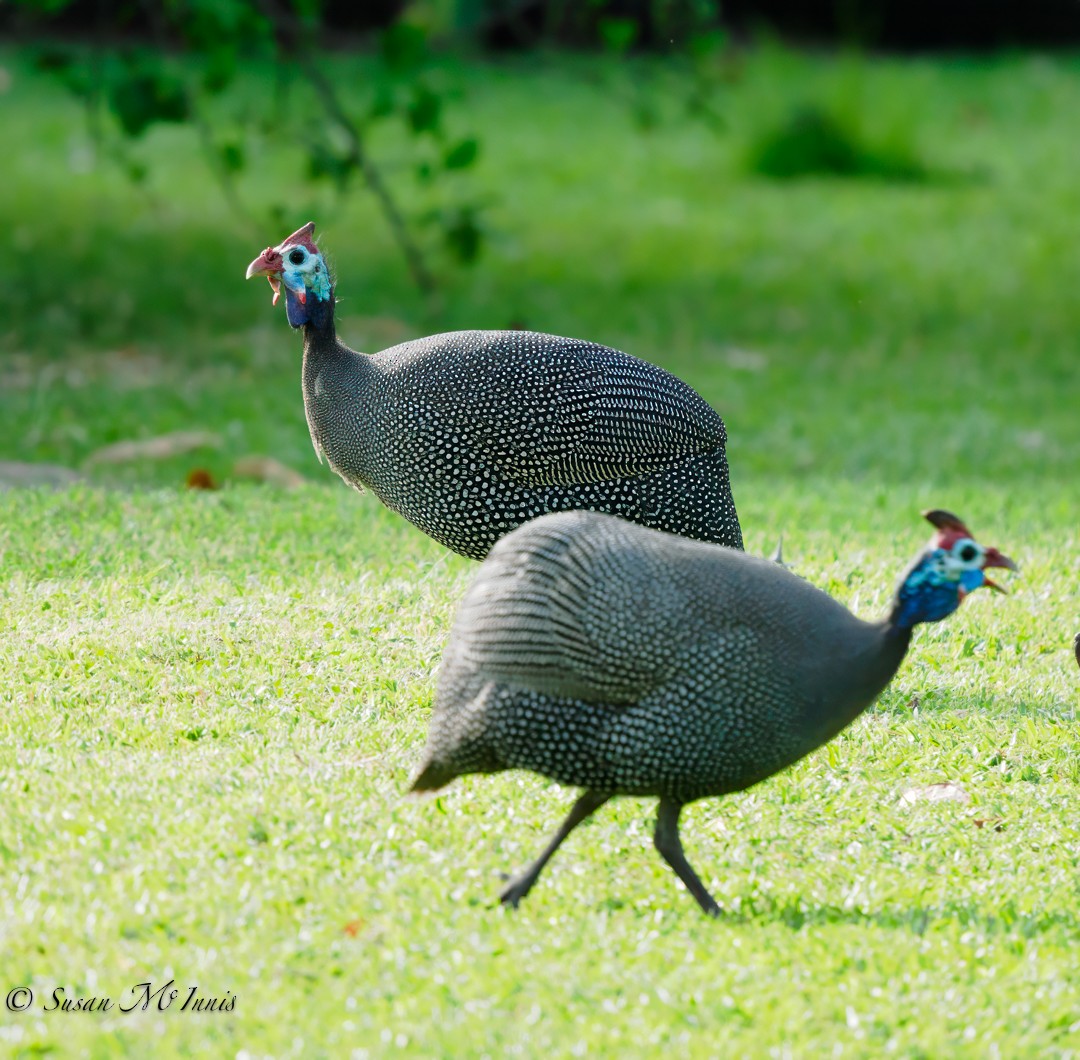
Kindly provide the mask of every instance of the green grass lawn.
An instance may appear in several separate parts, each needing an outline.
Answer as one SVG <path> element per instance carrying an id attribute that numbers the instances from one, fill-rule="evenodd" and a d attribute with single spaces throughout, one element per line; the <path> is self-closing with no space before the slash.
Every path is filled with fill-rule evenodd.
<path id="1" fill-rule="evenodd" d="M 477 181 L 495 197 L 491 253 L 425 307 L 361 192 L 338 205 L 299 186 L 286 152 L 266 142 L 242 190 L 256 204 L 285 199 L 318 222 L 339 270 L 343 338 L 366 350 L 438 329 L 510 323 L 604 341 L 664 364 L 692 382 L 726 417 L 734 489 L 750 550 L 769 551 L 780 534 L 796 570 L 867 617 L 883 611 L 898 571 L 927 536 L 919 508 L 949 506 L 1023 566 L 1008 598 L 976 593 L 951 620 L 922 631 L 882 701 L 832 745 L 750 792 L 690 807 L 683 828 L 688 855 L 727 913 L 707 921 L 651 847 L 651 803 L 619 800 L 573 836 L 516 913 L 496 906 L 500 877 L 536 855 L 574 795 L 528 774 L 468 779 L 425 801 L 402 797 L 422 747 L 438 660 L 456 603 L 474 570 L 317 466 L 299 402 L 299 345 L 265 286 L 241 281 L 247 261 L 286 231 L 257 232 L 228 213 L 184 132 L 155 131 L 143 149 L 169 163 L 136 195 L 103 164 L 89 170 L 77 108 L 13 54 L 2 122 L 12 144 L 0 222 L 17 256 L 0 331 L 0 459 L 52 461 L 78 468 L 104 443 L 194 427 L 219 433 L 220 446 L 162 462 L 90 469 L 86 486 L 0 494 L 0 988 L 33 987 L 30 1011 L 0 1014 L 0 1054 L 297 1056 L 646 1055 L 1055 1056 L 1080 1054 L 1080 739 L 1075 728 L 1080 682 L 1070 644 L 1080 625 L 1080 341 L 1079 63 L 1074 59 L 877 61 L 863 68 L 765 51 L 749 55 L 722 102 L 729 129 L 719 138 L 679 119 L 645 137 L 581 60 L 563 72 L 534 60 L 450 69 L 466 91 L 462 117 L 485 144 Z M 806 102 L 850 107 L 856 89 L 867 129 L 904 133 L 931 166 L 960 177 L 926 184 L 751 179 L 742 165 L 755 135 Z M 249 452 L 272 454 L 312 479 L 295 492 L 234 482 L 231 463 Z M 171 1011 L 119 1013 L 138 982 L 182 990 Z M 56 985 L 71 997 L 112 996 L 112 1012 L 43 1012 Z M 236 1001 L 231 1012 L 176 1012 L 190 990 Z M 200 464 L 227 483 L 221 492 L 184 492 L 184 474 Z M 905 802 L 905 791 L 954 782 L 967 800 Z"/>

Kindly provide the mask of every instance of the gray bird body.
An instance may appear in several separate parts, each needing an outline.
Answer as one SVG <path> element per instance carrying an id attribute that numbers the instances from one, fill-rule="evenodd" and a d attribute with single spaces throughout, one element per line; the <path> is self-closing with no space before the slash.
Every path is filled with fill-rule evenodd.
<path id="1" fill-rule="evenodd" d="M 618 351 L 587 342 L 527 332 L 455 332 L 406 343 L 369 356 L 353 352 L 336 339 L 332 317 L 323 326 L 305 325 L 303 387 L 306 415 L 315 448 L 348 484 L 373 491 L 382 502 L 453 551 L 479 560 L 508 531 L 547 512 L 581 509 L 608 512 L 633 522 L 694 538 L 742 548 L 742 537 L 729 483 L 724 425 L 719 415 L 689 386 L 662 369 Z"/>
<path id="2" fill-rule="evenodd" d="M 460 606 L 440 673 L 425 759 L 412 790 L 438 789 L 461 774 L 523 768 L 585 790 L 549 844 L 532 865 L 503 890 L 502 902 L 515 905 L 529 892 L 550 857 L 574 828 L 616 794 L 659 797 L 654 844 L 703 909 L 714 916 L 720 909 L 684 855 L 677 825 L 683 804 L 745 788 L 786 767 L 830 739 L 859 715 L 887 685 L 906 653 L 915 624 L 941 620 L 955 611 L 966 594 L 983 585 L 998 588 L 985 573 L 987 567 L 1017 568 L 1007 556 L 977 543 L 959 518 L 941 508 L 922 513 L 937 532 L 906 572 L 895 594 L 887 619 L 866 623 L 779 564 L 716 545 L 676 537 L 601 514 L 578 511 L 544 516 L 506 536 L 495 546 Z"/>
<path id="3" fill-rule="evenodd" d="M 657 795 L 681 804 L 746 788 L 794 762 L 832 737 L 870 705 L 895 673 L 910 641 L 910 631 L 861 621 L 830 597 L 773 562 L 732 550 L 661 534 L 605 516 L 578 512 L 547 516 L 519 529 L 497 544 L 460 606 L 440 674 L 426 757 L 417 788 L 438 787 L 460 774 L 524 768 L 566 784 L 611 794 Z"/>

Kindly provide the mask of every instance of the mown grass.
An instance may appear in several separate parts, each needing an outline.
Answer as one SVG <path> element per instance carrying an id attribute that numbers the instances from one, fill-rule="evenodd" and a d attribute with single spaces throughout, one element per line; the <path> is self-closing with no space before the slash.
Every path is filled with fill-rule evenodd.
<path id="1" fill-rule="evenodd" d="M 625 110 L 580 72 L 520 63 L 460 68 L 501 235 L 477 271 L 454 279 L 440 306 L 422 306 L 364 197 L 315 212 L 339 268 L 344 338 L 366 349 L 446 326 L 503 326 L 511 320 L 620 345 L 684 374 L 724 413 L 747 547 L 762 553 L 781 535 L 797 570 L 867 616 L 883 609 L 895 575 L 924 537 L 916 510 L 945 504 L 1023 565 L 1007 599 L 977 593 L 950 621 L 920 632 L 908 661 L 880 703 L 835 743 L 753 791 L 690 808 L 684 830 L 689 855 L 727 912 L 707 922 L 651 849 L 649 804 L 620 801 L 575 834 L 517 913 L 495 906 L 500 877 L 535 855 L 573 795 L 532 776 L 472 778 L 427 801 L 402 798 L 424 735 L 436 668 L 456 602 L 474 570 L 314 465 L 299 400 L 297 344 L 263 286 L 240 283 L 245 263 L 279 231 L 253 236 L 227 214 L 183 135 L 156 132 L 146 147 L 171 164 L 142 199 L 104 168 L 73 176 L 67 160 L 82 147 L 75 109 L 15 57 L 5 123 L 16 143 L 0 214 L 22 263 L 2 326 L 0 457 L 80 464 L 106 441 L 196 426 L 221 432 L 222 448 L 155 464 L 93 471 L 87 487 L 0 494 L 0 886 L 3 987 L 33 986 L 35 1008 L 0 1018 L 0 1043 L 12 1054 L 262 1056 L 580 1054 L 1004 1056 L 1063 1055 L 1080 1051 L 1078 679 L 1069 645 L 1080 623 L 1077 376 L 1077 79 L 1074 59 L 876 62 L 858 74 L 865 116 L 902 126 L 928 165 L 982 175 L 980 180 L 911 186 L 807 180 L 784 186 L 747 176 L 743 161 L 753 136 L 806 102 L 832 104 L 852 83 L 843 63 L 754 53 L 725 101 L 730 132 L 718 140 L 680 119 L 643 139 Z M 232 1013 L 42 1012 L 53 987 L 123 1001 L 137 982 L 238 998 Z M 309 474 L 313 485 L 292 492 L 232 484 L 217 494 L 178 489 L 193 462 L 227 478 L 234 457 L 266 452 Z M 291 181 L 284 155 L 267 142 L 246 192 L 316 207 Z M 902 792 L 949 779 L 970 801 L 904 804 Z"/>

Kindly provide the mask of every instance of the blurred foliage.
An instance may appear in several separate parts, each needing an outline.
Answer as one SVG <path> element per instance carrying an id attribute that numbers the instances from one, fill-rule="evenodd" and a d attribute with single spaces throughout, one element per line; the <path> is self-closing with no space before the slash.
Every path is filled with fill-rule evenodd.
<path id="1" fill-rule="evenodd" d="M 635 46 L 662 51 L 674 47 L 682 51 L 701 33 L 714 31 L 720 27 L 720 4 L 715 0 L 457 0 L 453 5 L 453 18 L 457 28 L 481 39 L 487 44 L 506 47 L 535 47 L 545 45 L 600 46 L 616 51 Z"/>
<path id="2" fill-rule="evenodd" d="M 481 156 L 478 138 L 451 134 L 457 91 L 434 73 L 427 31 L 418 25 L 399 20 L 378 32 L 377 42 L 383 76 L 371 84 L 361 105 L 346 102 L 320 62 L 326 35 L 319 0 L 168 0 L 139 8 L 151 28 L 150 41 L 137 34 L 114 42 L 133 17 L 128 6 L 101 4 L 96 45 L 78 46 L 54 41 L 38 48 L 38 66 L 50 72 L 85 105 L 88 125 L 101 154 L 116 159 L 131 180 L 142 183 L 155 160 L 132 149 L 155 124 L 180 123 L 193 126 L 223 188 L 238 211 L 248 212 L 235 190 L 234 178 L 248 166 L 251 138 L 266 132 L 297 147 L 303 180 L 328 183 L 342 197 L 360 180 L 376 199 L 419 288 L 430 292 L 437 285 L 429 259 L 438 246 L 458 265 L 476 261 L 484 247 L 484 205 L 461 178 Z M 384 176 L 384 163 L 369 146 L 373 131 L 380 125 L 395 126 L 406 133 L 408 166 L 436 204 L 407 215 L 393 183 Z M 233 90 L 239 65 L 254 58 L 273 61 L 276 80 L 271 91 L 235 100 L 231 114 L 213 103 Z M 31 26 L 44 34 L 77 0 L 14 0 L 34 19 Z M 320 112 L 314 121 L 310 111 L 289 106 L 289 99 L 301 86 L 314 93 Z M 282 203 L 269 207 L 276 222 L 287 225 L 296 220 Z"/>
<path id="3" fill-rule="evenodd" d="M 472 171 L 482 156 L 482 140 L 460 128 L 460 92 L 434 54 L 433 40 L 453 36 L 491 41 L 520 19 L 533 20 L 529 46 L 588 44 L 620 60 L 642 47 L 670 52 L 677 60 L 669 67 L 651 67 L 638 79 L 611 77 L 612 64 L 598 64 L 583 75 L 626 107 L 643 134 L 677 118 L 670 103 L 716 132 L 724 128 L 716 102 L 734 67 L 714 0 L 560 0 L 538 5 L 512 0 L 430 0 L 410 7 L 392 2 L 354 11 L 347 21 L 366 27 L 381 69 L 365 83 L 360 103 L 327 73 L 327 48 L 336 42 L 343 12 L 327 0 L 142 0 L 138 3 L 76 0 L 13 0 L 20 28 L 50 43 L 37 45 L 38 63 L 84 104 L 90 133 L 100 156 L 113 159 L 132 182 L 143 185 L 160 160 L 141 145 L 154 127 L 173 123 L 193 129 L 232 210 L 265 226 L 266 216 L 287 228 L 298 222 L 294 202 L 251 205 L 241 197 L 237 178 L 249 168 L 259 136 L 296 146 L 298 179 L 307 187 L 327 186 L 340 199 L 362 184 L 376 201 L 419 289 L 428 293 L 437 287 L 433 258 L 463 266 L 479 259 L 489 238 L 487 213 L 492 197 L 478 193 Z M 237 71 L 254 60 L 273 66 L 272 84 L 256 97 L 238 90 Z M 62 32 L 84 27 L 94 22 L 89 44 L 66 43 Z M 403 176 L 421 190 L 420 203 L 407 210 L 400 204 L 417 199 L 401 185 Z"/>
<path id="4" fill-rule="evenodd" d="M 903 132 L 935 170 L 983 172 L 987 178 L 900 184 L 882 180 L 822 179 L 780 182 L 749 175 L 745 158 L 762 131 L 780 125 L 796 101 L 813 101 L 845 117 L 855 75 L 841 57 L 770 48 L 741 53 L 742 75 L 724 94 L 725 136 L 709 137 L 691 120 L 670 120 L 646 136 L 635 133 L 625 109 L 581 74 L 628 82 L 659 76 L 670 63 L 657 57 L 560 56 L 561 66 L 534 57 L 470 63 L 455 73 L 469 99 L 470 125 L 489 150 L 471 177 L 491 206 L 492 239 L 478 268 L 444 275 L 440 298 L 425 300 L 411 284 L 370 195 L 351 195 L 336 215 L 324 206 L 336 193 L 324 180 L 310 197 L 289 183 L 297 155 L 279 136 L 256 137 L 239 188 L 254 201 L 290 200 L 298 222 L 315 219 L 339 281 L 341 336 L 355 348 L 374 351 L 433 331 L 516 326 L 600 341 L 661 364 L 690 381 L 728 418 L 742 506 L 759 476 L 826 475 L 883 487 L 914 483 L 937 505 L 929 482 L 967 483 L 986 453 L 999 482 L 1036 474 L 1060 494 L 1080 459 L 1075 393 L 1080 304 L 1072 292 L 1080 270 L 1078 140 L 1070 135 L 1080 103 L 1074 60 L 1019 55 L 984 61 L 874 59 L 858 73 L 860 126 L 876 144 Z M 0 98 L 12 144 L 0 215 L 10 245 L 8 298 L 0 330 L 0 409 L 11 454 L 74 466 L 111 441 L 197 427 L 225 432 L 233 455 L 266 452 L 299 468 L 312 459 L 307 428 L 296 400 L 296 347 L 264 283 L 242 283 L 243 269 L 269 238 L 253 239 L 217 192 L 187 129 L 165 124 L 146 132 L 139 150 L 154 152 L 155 167 L 137 196 L 115 168 L 95 159 L 72 100 L 31 66 L 25 49 L 0 53 L 11 86 Z M 350 111 L 360 109 L 382 67 L 379 57 L 335 53 L 324 60 Z M 274 68 L 255 61 L 239 72 L 236 93 L 271 93 Z M 412 215 L 431 208 L 419 183 L 402 181 L 402 201 Z M 146 482 L 181 481 L 190 465 L 146 473 Z M 667 116 L 677 112 L 675 87 L 655 104 Z M 217 477 L 229 468 L 199 459 Z"/>
<path id="5" fill-rule="evenodd" d="M 731 50 L 717 0 L 458 0 L 450 3 L 455 31 L 496 49 L 529 49 L 543 53 L 566 48 L 588 48 L 621 59 L 643 52 L 660 53 L 676 60 L 670 68 L 651 67 L 630 83 L 610 77 L 611 64 L 596 64 L 591 80 L 626 105 L 640 131 L 647 133 L 677 116 L 661 110 L 660 101 L 676 97 L 683 115 L 698 120 L 715 133 L 725 128 L 717 102 L 725 86 L 737 77 L 738 63 Z M 448 19 L 448 4 L 430 0 L 422 5 L 432 20 Z"/>
<path id="6" fill-rule="evenodd" d="M 880 144 L 871 144 L 858 127 L 817 104 L 796 106 L 779 126 L 764 130 L 751 146 L 748 157 L 748 168 L 754 173 L 778 179 L 791 179 L 815 176 L 862 177 L 895 181 L 924 181 L 931 176 L 930 170 L 918 157 L 910 143 L 896 140 Z"/>

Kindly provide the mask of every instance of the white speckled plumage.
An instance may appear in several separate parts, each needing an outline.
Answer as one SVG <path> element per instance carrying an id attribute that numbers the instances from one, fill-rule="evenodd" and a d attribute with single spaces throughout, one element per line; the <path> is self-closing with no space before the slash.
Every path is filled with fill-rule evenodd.
<path id="1" fill-rule="evenodd" d="M 669 532 L 741 547 L 742 538 L 729 484 L 723 421 L 687 384 L 651 364 L 596 344 L 527 332 L 455 332 L 406 343 L 371 356 L 360 355 L 310 330 L 305 339 L 304 392 L 306 413 L 314 445 L 346 483 L 371 489 L 385 504 L 455 552 L 482 559 L 498 539 L 513 528 L 547 512 L 575 509 L 604 511 Z"/>
<path id="2" fill-rule="evenodd" d="M 682 802 L 739 790 L 784 767 L 830 738 L 881 690 L 902 657 L 907 638 L 896 638 L 896 651 L 842 691 L 838 701 L 823 703 L 824 675 L 835 666 L 854 679 L 861 660 L 876 662 L 886 638 L 884 625 L 861 621 L 830 597 L 771 561 L 655 532 L 595 514 L 576 512 L 538 519 L 504 539 L 494 549 L 461 604 L 444 657 L 429 741 L 429 759 L 454 774 L 512 768 L 533 769 L 566 784 L 626 794 L 667 796 Z"/>
<path id="3" fill-rule="evenodd" d="M 956 517 L 934 510 L 926 518 L 951 521 L 938 534 L 956 553 L 929 548 L 912 567 L 902 585 L 924 587 L 931 576 L 938 579 L 923 618 L 914 611 L 910 593 L 899 591 L 888 619 L 868 623 L 777 563 L 727 548 L 665 534 L 601 514 L 578 511 L 544 516 L 506 536 L 494 547 L 460 606 L 442 663 L 424 760 L 414 790 L 437 789 L 462 774 L 524 768 L 586 791 L 542 858 L 504 892 L 503 900 L 516 904 L 529 890 L 549 856 L 572 828 L 615 794 L 660 797 L 656 845 L 706 911 L 716 913 L 716 904 L 685 860 L 678 836 L 678 810 L 687 802 L 744 789 L 793 763 L 837 734 L 873 702 L 895 673 L 910 643 L 912 622 L 935 620 L 960 604 L 960 570 L 975 586 L 983 579 L 979 564 L 1012 565 L 1004 556 L 973 543 Z"/>
<path id="4" fill-rule="evenodd" d="M 246 275 L 268 277 L 277 297 L 284 291 L 289 323 L 304 330 L 303 390 L 306 414 L 315 449 L 348 484 L 373 491 L 387 506 L 454 551 L 480 560 L 505 533 L 543 513 L 578 509 L 602 511 L 677 534 L 742 548 L 742 537 L 729 483 L 722 418 L 687 384 L 650 363 L 594 343 L 524 331 L 462 331 L 411 341 L 372 355 L 358 354 L 337 340 L 334 318 L 334 291 L 311 222 L 252 262 Z"/>

